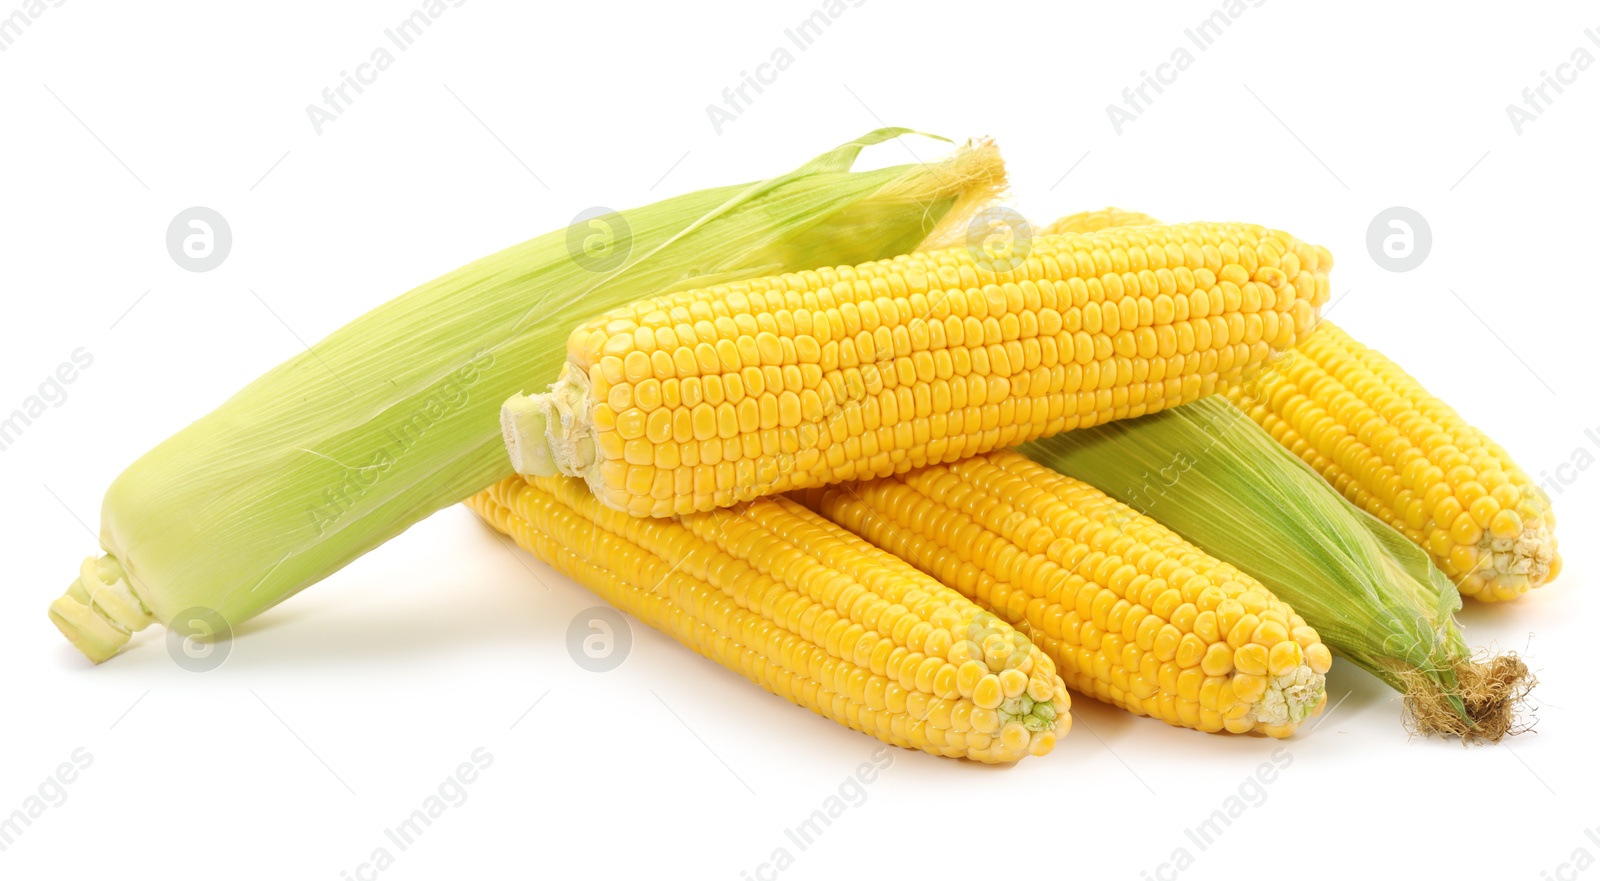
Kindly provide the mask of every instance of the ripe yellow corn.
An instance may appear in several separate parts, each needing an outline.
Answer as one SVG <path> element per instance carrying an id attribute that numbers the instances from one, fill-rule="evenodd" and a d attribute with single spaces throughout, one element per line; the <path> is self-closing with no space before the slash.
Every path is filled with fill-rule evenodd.
<path id="1" fill-rule="evenodd" d="M 1555 578 L 1562 569 L 1549 499 L 1503 450 L 1384 355 L 1361 344 L 1325 320 L 1290 355 L 1271 367 L 1225 385 L 1224 394 L 1351 501 L 1420 545 L 1463 594 L 1488 603 L 1512 599 Z M 1111 208 L 1061 217 L 1046 231 L 1148 226 L 1160 222 L 1141 213 Z"/>
<path id="2" fill-rule="evenodd" d="M 1561 568 L 1549 499 L 1502 449 L 1384 356 L 1358 342 L 1327 320 L 1282 362 L 1230 386 L 1227 397 L 1355 504 L 1384 521 L 1428 551 L 1437 566 L 1457 584 L 1462 594 L 1484 601 L 1509 600 L 1556 577 Z"/>
<path id="3" fill-rule="evenodd" d="M 1089 233 L 1117 227 L 1160 225 L 1159 221 L 1145 214 L 1109 207 L 1096 211 L 1088 211 L 1062 217 L 1052 223 L 1042 231 L 1043 236 L 1064 233 Z"/>
<path id="4" fill-rule="evenodd" d="M 675 518 L 638 518 L 600 506 L 579 479 L 511 477 L 472 497 L 468 503 L 494 527 L 614 605 L 795 704 L 893 745 L 996 764 L 1047 753 L 1070 726 L 1068 694 L 1050 659 L 1014 629 L 955 592 L 787 499 L 765 499 L 732 509 Z"/>
<path id="5" fill-rule="evenodd" d="M 794 496 L 834 522 L 915 564 L 1017 627 L 1055 660 L 1069 688 L 1129 710 L 1202 731 L 1257 732 L 1282 738 L 1323 707 L 1331 652 L 1301 617 L 1253 578 L 1211 557 L 1152 520 L 1091 487 L 1007 450 L 883 479 L 798 492 Z"/>
<path id="6" fill-rule="evenodd" d="M 1327 290 L 1328 252 L 1259 225 L 1198 223 L 1036 237 L 1009 257 L 990 260 L 977 247 L 928 251 L 860 265 L 770 277 L 646 299 L 586 323 L 570 336 L 566 369 L 549 394 L 509 399 L 501 416 L 513 465 L 521 474 L 582 476 L 605 505 L 641 516 L 705 511 L 763 495 L 846 480 L 885 476 L 933 463 L 948 462 L 1058 432 L 1148 413 L 1195 400 L 1293 344 L 1312 327 Z"/>

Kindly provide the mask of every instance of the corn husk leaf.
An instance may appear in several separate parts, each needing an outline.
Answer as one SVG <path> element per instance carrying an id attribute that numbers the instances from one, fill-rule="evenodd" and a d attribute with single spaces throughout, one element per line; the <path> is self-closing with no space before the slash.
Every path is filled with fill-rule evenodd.
<path id="1" fill-rule="evenodd" d="M 788 174 L 756 183 L 694 192 L 543 235 L 467 265 L 385 303 L 265 374 L 216 409 L 141 457 L 112 483 L 102 506 L 101 543 L 106 556 L 86 562 L 67 594 L 51 605 L 51 618 L 69 639 L 97 663 L 116 652 L 134 629 L 184 613 L 235 625 L 333 573 L 435 511 L 511 474 L 499 434 L 499 406 L 508 396 L 556 380 L 572 326 L 612 307 L 706 278 L 724 280 L 884 258 L 912 249 L 941 222 L 954 223 L 992 198 L 1005 184 L 997 149 L 986 143 L 961 148 L 941 162 L 850 172 L 862 148 L 909 132 L 883 128 L 826 153 Z"/>

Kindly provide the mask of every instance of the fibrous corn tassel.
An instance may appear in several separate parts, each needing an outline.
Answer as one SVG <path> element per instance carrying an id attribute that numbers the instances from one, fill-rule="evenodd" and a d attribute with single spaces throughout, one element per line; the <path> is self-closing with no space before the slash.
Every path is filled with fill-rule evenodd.
<path id="1" fill-rule="evenodd" d="M 1014 256 L 991 260 L 975 247 L 927 251 L 859 265 L 776 276 L 647 299 L 583 324 L 569 339 L 567 369 L 550 393 L 509 399 L 501 417 L 514 467 L 521 473 L 582 475 L 604 504 L 636 514 L 657 516 L 710 509 L 753 497 L 948 462 L 1045 435 L 1153 412 L 1197 399 L 1298 341 L 1312 326 L 1327 292 L 1328 253 L 1277 231 L 1251 225 L 1201 223 L 1036 237 Z"/>
<path id="2" fill-rule="evenodd" d="M 638 518 L 603 507 L 576 478 L 511 478 L 471 498 L 469 504 L 490 523 L 543 560 L 629 613 L 768 690 L 819 714 L 897 746 L 986 762 L 1011 762 L 1030 754 L 1043 756 L 1070 727 L 1069 698 L 1052 662 L 1021 633 L 938 582 L 787 499 L 764 499 L 736 508 L 674 518 Z"/>
<path id="3" fill-rule="evenodd" d="M 1562 566 L 1554 534 L 1555 518 L 1547 497 L 1501 448 L 1386 357 L 1354 340 L 1325 319 L 1311 337 L 1274 365 L 1228 387 L 1227 397 L 1357 506 L 1378 517 L 1424 549 L 1465 595 L 1484 601 L 1510 600 L 1555 578 Z"/>
<path id="4" fill-rule="evenodd" d="M 1159 524 L 1089 486 L 1006 450 L 879 480 L 801 491 L 794 496 L 836 523 L 907 560 L 1016 626 L 1055 660 L 1069 688 L 1138 713 L 1199 730 L 1287 736 L 1325 703 L 1324 677 L 1332 658 L 1313 628 L 1256 580 L 1204 553 Z"/>

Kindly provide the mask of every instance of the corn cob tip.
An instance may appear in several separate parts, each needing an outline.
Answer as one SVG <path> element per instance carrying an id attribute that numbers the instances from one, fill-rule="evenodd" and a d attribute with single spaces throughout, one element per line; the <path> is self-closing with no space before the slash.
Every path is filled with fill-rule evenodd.
<path id="1" fill-rule="evenodd" d="M 149 625 L 153 620 L 131 588 L 121 565 L 112 555 L 87 557 L 81 566 L 79 576 L 62 596 L 49 606 L 49 618 L 66 638 L 96 665 L 114 656 L 128 641 L 132 633 Z"/>
<path id="2" fill-rule="evenodd" d="M 889 604 L 887 595 L 866 606 L 861 624 L 876 621 L 874 632 L 895 641 L 903 631 L 912 648 L 921 645 L 923 658 L 906 666 L 912 656 L 901 659 L 900 684 L 905 687 L 904 708 L 909 724 L 919 723 L 927 743 L 916 737 L 901 745 L 990 764 L 1014 763 L 1027 756 L 1045 756 L 1071 728 L 1070 697 L 1053 661 L 1022 632 L 995 615 L 966 602 L 952 590 L 947 597 L 936 582 L 902 577 L 895 587 L 900 604 Z M 755 500 L 729 508 L 681 516 L 677 521 L 714 546 L 736 549 L 762 530 L 797 537 L 800 523 L 822 528 L 818 535 L 831 534 L 836 527 L 791 499 Z M 839 544 L 839 557 L 818 557 L 826 566 L 848 559 L 862 561 L 849 544 Z M 885 556 L 884 563 L 913 574 L 903 561 Z M 898 608 L 917 607 L 916 615 L 895 617 Z M 876 579 L 867 577 L 860 584 L 866 588 Z M 923 621 L 906 626 L 923 614 Z"/>
<path id="3" fill-rule="evenodd" d="M 1294 732 L 1299 724 L 1320 712 L 1325 703 L 1325 677 L 1303 663 L 1288 672 L 1275 676 L 1269 676 L 1261 698 L 1252 705 L 1246 718 L 1253 722 L 1253 731 L 1277 738 L 1287 737 Z M 1235 688 L 1237 692 L 1239 677 L 1235 675 Z"/>
<path id="4" fill-rule="evenodd" d="M 1486 602 L 1509 601 L 1552 580 L 1561 568 L 1549 499 L 1507 453 L 1383 354 L 1358 342 L 1331 321 L 1319 321 L 1313 334 L 1271 369 L 1244 376 L 1225 390 L 1229 400 L 1355 504 L 1423 547 L 1464 596 Z"/>
<path id="5" fill-rule="evenodd" d="M 987 611 L 980 611 L 951 630 L 966 632 L 966 639 L 953 642 L 944 659 L 955 666 L 957 691 L 974 706 L 965 720 L 970 730 L 967 736 L 967 757 L 989 763 L 1014 762 L 1027 755 L 1043 756 L 1052 750 L 1057 739 L 1066 735 L 1071 724 L 1069 695 L 1050 658 L 1023 633 Z"/>
<path id="6" fill-rule="evenodd" d="M 1491 528 L 1484 530 L 1477 547 L 1477 568 L 1457 581 L 1462 594 L 1483 602 L 1496 602 L 1516 599 L 1531 589 L 1539 587 L 1554 579 L 1562 566 L 1553 529 L 1553 515 L 1546 509 L 1542 516 L 1518 521 L 1504 516 L 1505 528 L 1496 530 L 1500 523 L 1491 523 Z M 1515 514 L 1509 511 L 1502 511 L 1496 517 Z"/>

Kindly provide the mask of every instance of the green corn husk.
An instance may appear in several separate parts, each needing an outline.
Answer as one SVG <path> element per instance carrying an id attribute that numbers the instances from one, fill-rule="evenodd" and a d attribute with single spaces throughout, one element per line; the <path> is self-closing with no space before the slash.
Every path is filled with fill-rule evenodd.
<path id="1" fill-rule="evenodd" d="M 1368 671 L 1405 696 L 1409 727 L 1416 731 L 1490 742 L 1517 731 L 1518 707 L 1533 683 L 1525 665 L 1512 654 L 1478 659 L 1467 646 L 1452 614 L 1462 606 L 1458 590 L 1414 543 L 1350 503 L 1238 409 L 1217 395 L 1166 412 L 1062 434 L 1021 446 L 1020 451 L 1047 466 L 1091 484 L 1166 525 L 1208 553 L 1256 577 L 1295 609 L 1336 653 Z"/>
<path id="2" fill-rule="evenodd" d="M 934 232 L 962 224 L 1004 187 L 1004 169 L 994 145 L 984 142 L 957 149 L 943 161 L 860 172 L 850 170 L 862 148 L 911 132 L 883 128 L 817 157 L 794 172 L 767 181 L 695 192 L 632 210 L 610 216 L 544 235 L 467 265 L 374 309 L 268 373 L 136 461 L 109 488 L 102 507 L 101 557 L 85 560 L 76 582 L 50 606 L 50 617 L 71 642 L 97 663 L 116 653 L 133 632 L 155 621 L 207 622 L 207 631 L 226 630 L 341 568 L 423 518 L 511 474 L 499 433 L 500 402 L 528 387 L 541 388 L 558 377 L 571 327 L 610 308 L 686 284 L 882 259 L 909 251 Z"/>

